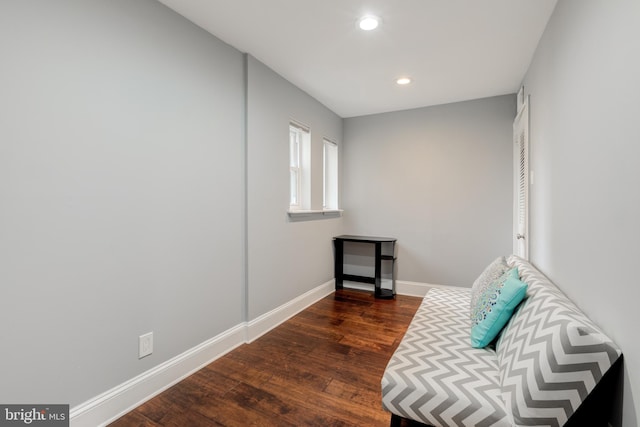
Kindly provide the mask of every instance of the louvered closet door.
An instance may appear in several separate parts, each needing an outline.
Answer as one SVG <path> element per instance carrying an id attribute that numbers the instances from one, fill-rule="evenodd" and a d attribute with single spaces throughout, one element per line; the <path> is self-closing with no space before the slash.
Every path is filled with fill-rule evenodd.
<path id="1" fill-rule="evenodd" d="M 514 173 L 514 233 L 513 242 L 514 253 L 525 259 L 528 259 L 529 244 L 528 209 L 529 202 L 528 198 L 529 182 L 528 128 L 529 122 L 529 95 L 523 99 L 524 102 L 519 106 L 519 110 L 513 125 L 514 133 Z"/>

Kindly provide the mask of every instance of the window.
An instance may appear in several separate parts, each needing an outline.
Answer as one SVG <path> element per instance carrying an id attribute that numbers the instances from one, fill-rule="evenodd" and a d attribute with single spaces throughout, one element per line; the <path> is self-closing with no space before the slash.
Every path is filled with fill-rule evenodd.
<path id="1" fill-rule="evenodd" d="M 323 148 L 323 209 L 327 210 L 334 209 L 338 209 L 338 148 L 335 142 L 324 139 Z"/>
<path id="2" fill-rule="evenodd" d="M 310 132 L 307 128 L 293 122 L 289 125 L 290 165 L 290 210 L 310 209 Z"/>
<path id="3" fill-rule="evenodd" d="M 310 129 L 296 121 L 289 121 L 289 203 L 288 216 L 291 221 L 307 221 L 321 219 L 336 218 L 342 216 L 342 212 L 338 207 L 338 147 L 336 143 L 326 138 L 322 138 L 322 158 L 320 158 L 320 144 L 312 147 Z M 322 199 L 319 191 L 322 184 Z M 322 202 L 322 210 L 319 203 Z"/>

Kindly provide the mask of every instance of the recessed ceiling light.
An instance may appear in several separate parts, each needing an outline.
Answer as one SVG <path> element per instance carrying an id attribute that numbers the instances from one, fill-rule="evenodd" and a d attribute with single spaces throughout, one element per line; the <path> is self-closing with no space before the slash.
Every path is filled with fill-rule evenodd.
<path id="1" fill-rule="evenodd" d="M 358 24 L 360 29 L 367 31 L 369 31 L 373 30 L 378 27 L 378 26 L 380 22 L 380 18 L 377 17 L 372 15 L 366 15 L 360 19 Z"/>
<path id="2" fill-rule="evenodd" d="M 396 83 L 399 85 L 407 85 L 411 83 L 412 81 L 412 79 L 408 77 L 401 77 L 396 80 Z"/>

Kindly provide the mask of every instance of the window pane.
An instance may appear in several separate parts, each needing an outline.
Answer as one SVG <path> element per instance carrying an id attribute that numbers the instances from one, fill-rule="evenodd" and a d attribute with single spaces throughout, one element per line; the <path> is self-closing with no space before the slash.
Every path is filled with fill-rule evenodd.
<path id="1" fill-rule="evenodd" d="M 290 167 L 299 167 L 300 151 L 299 136 L 297 131 L 291 129 L 290 134 Z"/>
<path id="2" fill-rule="evenodd" d="M 298 198 L 299 200 L 298 191 L 298 170 L 291 167 L 290 174 L 290 205 L 299 205 Z"/>
<path id="3" fill-rule="evenodd" d="M 336 144 L 325 139 L 323 150 L 323 172 L 324 176 L 323 183 L 323 207 L 326 209 L 338 209 L 338 148 Z"/>

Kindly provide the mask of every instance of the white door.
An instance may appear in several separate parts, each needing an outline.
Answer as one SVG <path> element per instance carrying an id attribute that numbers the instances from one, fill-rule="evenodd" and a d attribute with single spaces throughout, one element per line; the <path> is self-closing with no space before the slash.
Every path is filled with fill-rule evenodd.
<path id="1" fill-rule="evenodd" d="M 529 238 L 528 212 L 529 198 L 529 154 L 528 150 L 529 140 L 529 95 L 522 98 L 522 103 L 518 105 L 518 113 L 513 123 L 514 141 L 514 223 L 513 250 L 515 254 L 525 259 L 528 259 L 529 246 L 528 242 Z"/>

